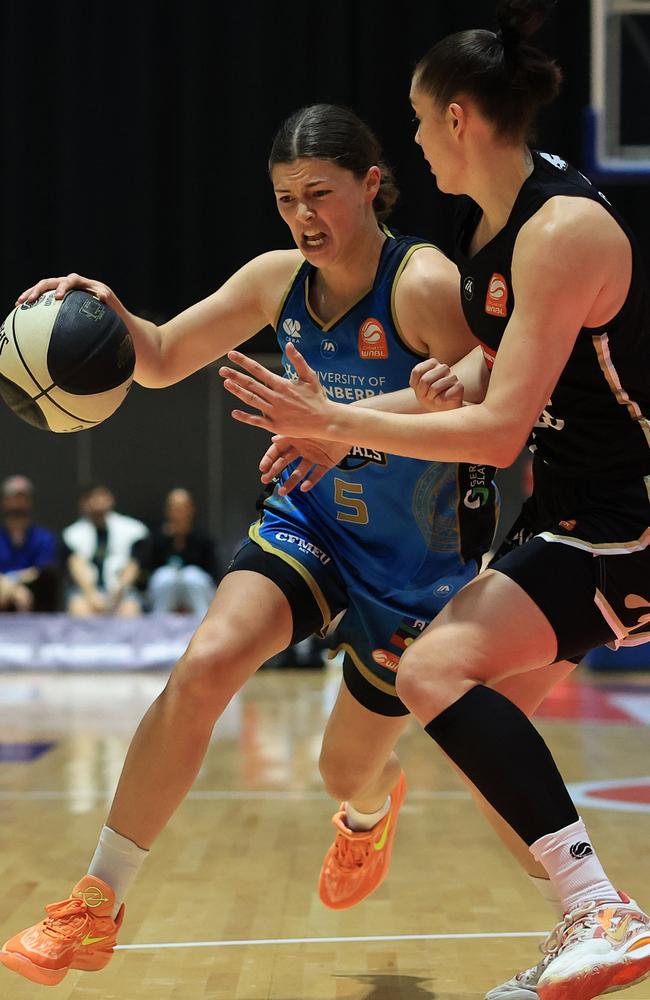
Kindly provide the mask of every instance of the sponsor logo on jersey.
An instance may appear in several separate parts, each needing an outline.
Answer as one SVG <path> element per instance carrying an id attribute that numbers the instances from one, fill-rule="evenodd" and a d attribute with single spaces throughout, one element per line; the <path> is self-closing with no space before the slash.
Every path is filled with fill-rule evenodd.
<path id="1" fill-rule="evenodd" d="M 376 649 L 372 651 L 372 658 L 374 662 L 396 673 L 399 666 L 399 656 L 385 649 Z"/>
<path id="2" fill-rule="evenodd" d="M 453 593 L 455 589 L 453 585 L 448 583 L 441 583 L 435 588 L 434 592 L 436 596 L 441 597 L 448 597 Z"/>
<path id="3" fill-rule="evenodd" d="M 575 530 L 577 523 L 575 519 L 568 519 L 559 521 L 559 526 L 565 530 L 565 531 L 572 532 Z"/>
<path id="4" fill-rule="evenodd" d="M 287 317 L 282 324 L 282 329 L 288 338 L 293 341 L 300 340 L 301 338 L 301 325 L 299 321 Z"/>
<path id="5" fill-rule="evenodd" d="M 508 288 L 505 279 L 501 274 L 494 272 L 490 280 L 488 287 L 485 304 L 485 312 L 489 315 L 500 317 L 506 317 L 508 313 L 507 309 L 508 293 Z"/>
<path id="6" fill-rule="evenodd" d="M 361 359 L 387 359 L 389 355 L 386 333 L 380 321 L 374 318 L 369 318 L 364 321 L 359 329 L 358 340 L 358 345 L 359 355 Z"/>
<path id="7" fill-rule="evenodd" d="M 474 487 L 466 492 L 464 499 L 464 506 L 470 509 L 476 509 L 484 506 L 487 502 L 489 495 L 489 490 L 484 487 Z"/>
<path id="8" fill-rule="evenodd" d="M 332 561 L 328 554 L 312 543 L 307 541 L 299 536 L 285 531 L 275 531 L 274 536 L 277 541 L 296 546 L 300 552 L 308 553 L 320 561 L 323 565 L 327 565 Z"/>
<path id="9" fill-rule="evenodd" d="M 338 351 L 338 345 L 335 341 L 328 339 L 323 339 L 320 344 L 320 353 L 323 358 L 326 359 L 330 358 L 336 355 Z"/>
<path id="10" fill-rule="evenodd" d="M 471 276 L 467 276 L 463 281 L 462 285 L 464 298 L 468 301 L 472 301 L 474 293 L 475 279 Z"/>
<path id="11" fill-rule="evenodd" d="M 568 168 L 568 163 L 564 159 L 557 155 L 540 151 L 540 156 L 559 170 L 566 172 Z"/>
<path id="12" fill-rule="evenodd" d="M 361 469 L 370 464 L 387 465 L 387 459 L 385 453 L 358 446 L 352 446 L 346 456 L 338 463 L 337 467 L 344 471 L 353 471 Z"/>
<path id="13" fill-rule="evenodd" d="M 546 408 L 535 423 L 534 427 L 539 428 L 544 428 L 561 431 L 565 427 L 565 422 L 562 418 L 554 417 Z M 547 408 L 552 406 L 552 399 L 548 399 Z"/>
<path id="14" fill-rule="evenodd" d="M 463 502 L 465 507 L 471 509 L 477 509 L 486 505 L 490 496 L 490 492 L 487 474 L 486 466 L 480 465 L 471 465 L 467 466 L 468 481 L 469 488 L 465 494 Z"/>

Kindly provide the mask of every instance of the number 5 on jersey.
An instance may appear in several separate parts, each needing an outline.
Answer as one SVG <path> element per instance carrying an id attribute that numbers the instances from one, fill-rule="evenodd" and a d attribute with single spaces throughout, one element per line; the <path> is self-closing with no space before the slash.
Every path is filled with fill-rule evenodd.
<path id="1" fill-rule="evenodd" d="M 366 503 L 360 498 L 363 491 L 363 484 L 351 483 L 335 478 L 335 502 L 338 507 L 346 508 L 342 510 L 337 510 L 337 521 L 351 522 L 359 524 L 366 524 L 370 521 Z"/>

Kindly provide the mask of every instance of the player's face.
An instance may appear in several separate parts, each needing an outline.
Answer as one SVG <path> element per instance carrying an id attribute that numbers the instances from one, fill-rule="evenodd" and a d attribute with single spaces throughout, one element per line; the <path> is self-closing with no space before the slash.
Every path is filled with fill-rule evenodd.
<path id="1" fill-rule="evenodd" d="M 457 194 L 464 193 L 458 183 L 461 164 L 461 152 L 455 137 L 458 122 L 450 112 L 441 110 L 430 95 L 422 93 L 415 84 L 411 89 L 410 98 L 417 124 L 415 142 L 421 147 L 424 157 L 436 179 L 438 187 L 442 192 Z"/>
<path id="2" fill-rule="evenodd" d="M 380 174 L 376 167 L 371 167 L 366 178 L 359 179 L 350 171 L 330 161 L 310 158 L 301 158 L 289 163 L 275 165 L 272 170 L 272 178 L 278 209 L 282 218 L 288 225 L 297 246 L 309 261 L 320 267 L 334 263 L 348 252 L 370 220 L 375 224 L 372 201 L 378 187 Z"/>

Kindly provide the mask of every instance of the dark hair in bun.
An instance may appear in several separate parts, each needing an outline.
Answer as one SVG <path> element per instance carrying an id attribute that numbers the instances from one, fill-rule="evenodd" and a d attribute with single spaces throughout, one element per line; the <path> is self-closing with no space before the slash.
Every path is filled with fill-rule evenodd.
<path id="1" fill-rule="evenodd" d="M 444 107 L 462 95 L 470 97 L 493 124 L 498 135 L 511 141 L 524 141 L 529 138 L 539 108 L 553 100 L 559 92 L 562 75 L 556 62 L 528 41 L 541 27 L 555 0 L 498 0 L 496 9 L 497 33 L 482 29 L 467 30 L 448 36 L 435 45 L 416 66 L 413 81 L 417 88 L 432 97 L 439 106 Z"/>

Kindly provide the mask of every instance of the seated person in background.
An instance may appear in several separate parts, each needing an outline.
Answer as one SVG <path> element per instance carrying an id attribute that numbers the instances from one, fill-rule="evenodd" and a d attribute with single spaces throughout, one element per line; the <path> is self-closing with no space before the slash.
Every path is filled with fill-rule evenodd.
<path id="1" fill-rule="evenodd" d="M 152 612 L 188 611 L 203 616 L 207 611 L 220 576 L 215 544 L 206 533 L 194 527 L 195 505 L 189 490 L 179 488 L 171 490 L 165 499 L 165 519 L 160 528 L 153 531 L 149 537 L 137 543 L 133 554 L 148 579 L 148 595 Z"/>
<path id="2" fill-rule="evenodd" d="M 0 489 L 3 524 L 0 530 L 0 611 L 56 611 L 58 591 L 58 577 L 56 569 L 57 537 L 46 528 L 33 522 L 34 487 L 30 480 L 22 475 L 14 475 L 4 480 Z"/>
<path id="3" fill-rule="evenodd" d="M 115 500 L 110 490 L 104 484 L 92 484 L 80 493 L 80 518 L 63 530 L 62 537 L 68 555 L 67 566 L 73 585 L 67 601 L 67 609 L 70 614 L 80 617 L 113 614 L 126 617 L 138 616 L 141 612 L 141 603 L 134 586 L 139 570 L 138 564 L 132 557 L 132 547 L 149 533 L 147 527 L 138 520 L 118 513 L 114 510 Z"/>

